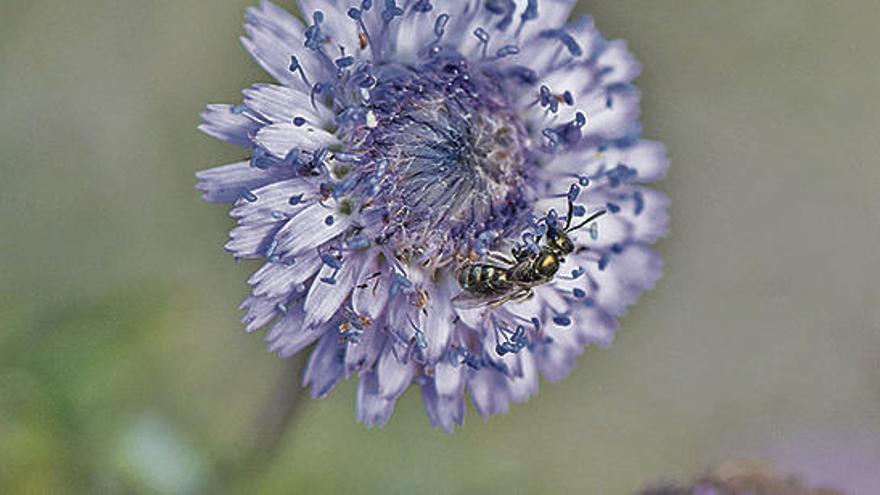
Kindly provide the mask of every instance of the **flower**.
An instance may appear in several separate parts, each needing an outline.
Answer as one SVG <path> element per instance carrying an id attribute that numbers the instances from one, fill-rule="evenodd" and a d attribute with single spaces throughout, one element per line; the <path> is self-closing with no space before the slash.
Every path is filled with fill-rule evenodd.
<path id="1" fill-rule="evenodd" d="M 357 418 L 369 426 L 386 423 L 398 398 L 412 383 L 419 385 L 430 422 L 449 431 L 464 421 L 466 389 L 484 419 L 537 393 L 539 372 L 552 381 L 565 377 L 586 344 L 609 345 L 621 313 L 660 277 L 661 259 L 648 247 L 667 232 L 667 197 L 640 184 L 660 179 L 668 168 L 663 145 L 640 139 L 639 94 L 630 83 L 641 69 L 621 41 L 605 41 L 588 17 L 566 25 L 572 0 L 424 0 L 388 1 L 299 0 L 306 24 L 268 1 L 247 9 L 244 48 L 279 84 L 257 84 L 245 90 L 240 105 L 208 105 L 201 131 L 250 151 L 248 160 L 198 172 L 198 186 L 208 201 L 233 203 L 232 215 L 238 222 L 226 247 L 235 257 L 267 260 L 249 280 L 253 292 L 242 304 L 247 331 L 268 326 L 269 349 L 286 358 L 314 344 L 303 378 L 315 397 L 325 396 L 341 379 L 358 374 Z M 488 274 L 461 275 L 497 251 L 534 263 L 548 239 L 559 239 L 565 221 L 575 224 L 606 210 L 609 214 L 570 233 L 579 248 L 564 258 L 561 268 L 527 290 L 511 291 L 481 305 L 477 291 L 461 288 Z"/>

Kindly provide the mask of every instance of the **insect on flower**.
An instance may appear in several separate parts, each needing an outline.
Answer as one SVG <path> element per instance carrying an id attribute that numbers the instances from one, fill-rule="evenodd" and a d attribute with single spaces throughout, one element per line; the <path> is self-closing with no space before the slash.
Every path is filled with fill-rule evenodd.
<path id="1" fill-rule="evenodd" d="M 310 352 L 303 379 L 315 397 L 325 396 L 343 379 L 357 377 L 357 418 L 368 425 L 383 425 L 392 414 L 396 400 L 412 385 L 419 386 L 430 423 L 449 431 L 464 421 L 466 393 L 482 417 L 507 411 L 511 402 L 522 402 L 537 392 L 539 374 L 556 381 L 568 374 L 586 344 L 609 344 L 617 327 L 617 317 L 660 277 L 661 260 L 650 247 L 667 231 L 667 197 L 644 184 L 662 179 L 668 167 L 663 144 L 641 139 L 638 92 L 631 83 L 641 69 L 622 41 L 606 41 L 587 16 L 568 23 L 574 0 L 298 0 L 302 21 L 267 0 L 247 9 L 243 47 L 278 83 L 249 86 L 239 103 L 208 105 L 200 130 L 245 150 L 246 159 L 197 173 L 198 187 L 209 201 L 231 204 L 236 224 L 225 247 L 237 259 L 259 259 L 265 263 L 249 278 L 250 294 L 242 304 L 244 326 L 250 332 L 265 328 L 269 349 L 283 357 Z M 581 234 L 576 249 L 570 236 Z M 568 207 L 565 220 L 555 216 Z"/>
<path id="2" fill-rule="evenodd" d="M 581 228 L 605 214 L 605 210 L 598 211 L 577 225 L 571 226 L 574 204 L 569 200 L 565 226 L 560 230 L 548 222 L 543 244 L 536 251 L 524 246 L 515 246 L 510 256 L 499 252 L 488 252 L 488 262 L 466 263 L 459 270 L 458 281 L 464 292 L 452 299 L 456 307 L 467 309 L 486 305 L 497 306 L 509 301 L 524 300 L 532 296 L 534 287 L 551 282 L 564 260 L 564 256 L 573 252 L 575 247 L 568 234 Z"/>

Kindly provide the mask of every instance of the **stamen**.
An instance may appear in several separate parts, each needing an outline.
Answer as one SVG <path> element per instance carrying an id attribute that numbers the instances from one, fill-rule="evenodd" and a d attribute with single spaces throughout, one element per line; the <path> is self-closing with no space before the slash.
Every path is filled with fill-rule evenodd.
<path id="1" fill-rule="evenodd" d="M 479 40 L 482 46 L 482 57 L 486 59 L 486 55 L 490 39 L 490 35 L 486 30 L 481 27 L 477 27 L 473 33 L 475 37 Z"/>
<path id="2" fill-rule="evenodd" d="M 336 59 L 335 62 L 336 66 L 340 69 L 344 69 L 349 67 L 353 65 L 355 61 L 354 57 L 350 56 L 344 56 Z"/>
<path id="3" fill-rule="evenodd" d="M 270 244 L 267 248 L 265 254 L 266 258 L 272 258 L 278 246 L 278 242 L 276 238 L 273 238 Z"/>
<path id="4" fill-rule="evenodd" d="M 266 150 L 261 147 L 255 147 L 250 162 L 251 166 L 258 169 L 265 170 L 269 168 L 273 163 L 273 159 Z"/>
<path id="5" fill-rule="evenodd" d="M 571 56 L 578 57 L 583 54 L 581 47 L 573 37 L 563 29 L 553 29 L 549 30 L 540 31 L 539 36 L 543 38 L 557 39 L 568 51 Z"/>
<path id="6" fill-rule="evenodd" d="M 644 198 L 642 192 L 637 190 L 633 193 L 634 209 L 634 213 L 636 216 L 640 215 L 644 208 Z"/>
<path id="7" fill-rule="evenodd" d="M 348 250 L 357 251 L 364 250 L 370 247 L 371 244 L 369 239 L 367 237 L 359 235 L 351 238 L 346 242 Z"/>
<path id="8" fill-rule="evenodd" d="M 433 6 L 430 2 L 430 0 L 418 0 L 412 7 L 412 11 L 420 13 L 425 13 L 429 12 L 433 10 Z"/>
<path id="9" fill-rule="evenodd" d="M 403 9 L 402 9 L 396 5 L 396 0 L 385 0 L 385 8 L 381 14 L 383 21 L 387 24 L 393 20 L 396 17 L 402 16 L 404 13 Z"/>
<path id="10" fill-rule="evenodd" d="M 564 327 L 571 325 L 572 319 L 567 315 L 558 315 L 553 317 L 553 321 L 556 325 Z"/>
<path id="11" fill-rule="evenodd" d="M 517 29 L 516 36 L 518 39 L 526 22 L 537 19 L 538 17 L 538 0 L 528 0 L 526 8 L 520 17 L 520 23 Z"/>
<path id="12" fill-rule="evenodd" d="M 571 184 L 569 190 L 567 194 L 567 199 L 572 203 L 576 201 L 579 196 L 581 192 L 581 188 L 576 184 Z"/>
<path id="13" fill-rule="evenodd" d="M 291 55 L 291 62 L 289 68 L 290 72 L 298 72 L 303 81 L 307 86 L 312 86 L 308 79 L 306 75 L 302 66 L 295 55 Z"/>
<path id="14" fill-rule="evenodd" d="M 368 45 L 372 46 L 373 44 L 368 31 L 362 17 L 362 10 L 354 7 L 353 7 L 348 10 L 347 15 L 358 24 L 360 30 L 358 34 L 359 38 L 359 44 L 361 49 L 365 49 Z M 363 11 L 367 11 L 372 6 L 372 2 L 364 2 L 362 5 Z"/>
<path id="15" fill-rule="evenodd" d="M 341 261 L 337 257 L 330 254 L 322 254 L 321 257 L 322 262 L 327 266 L 335 270 L 339 270 L 342 266 Z"/>
<path id="16" fill-rule="evenodd" d="M 494 26 L 500 31 L 505 31 L 512 24 L 514 15 L 516 8 L 516 3 L 512 0 L 488 0 L 486 3 L 487 10 L 496 15 L 501 15 L 505 16 Z"/>
<path id="17" fill-rule="evenodd" d="M 529 68 L 519 66 L 508 69 L 506 76 L 512 78 L 518 79 L 521 83 L 530 85 L 535 83 L 538 79 L 537 73 Z"/>
<path id="18" fill-rule="evenodd" d="M 518 46 L 514 45 L 506 45 L 497 50 L 496 54 L 496 58 L 499 59 L 509 56 L 517 55 L 520 51 Z"/>
<path id="19" fill-rule="evenodd" d="M 450 18 L 449 14 L 443 13 L 437 17 L 434 26 L 433 30 L 436 37 L 435 43 L 437 43 L 441 40 L 445 33 L 445 29 Z"/>
<path id="20" fill-rule="evenodd" d="M 304 34 L 305 39 L 304 46 L 309 49 L 316 51 L 320 51 L 323 43 L 326 39 L 321 30 L 321 26 L 320 26 L 324 19 L 323 11 L 317 10 L 313 14 L 313 24 L 307 28 Z"/>

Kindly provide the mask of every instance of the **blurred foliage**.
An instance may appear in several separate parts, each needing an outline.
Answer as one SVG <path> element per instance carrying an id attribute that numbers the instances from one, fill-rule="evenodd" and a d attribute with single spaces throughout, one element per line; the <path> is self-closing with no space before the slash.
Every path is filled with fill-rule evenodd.
<path id="1" fill-rule="evenodd" d="M 784 470 L 852 486 L 852 493 L 871 493 L 880 459 L 880 381 L 878 377 L 880 274 L 880 181 L 878 127 L 877 4 L 865 1 L 721 2 L 606 0 L 579 3 L 609 37 L 623 37 L 642 62 L 643 121 L 647 136 L 668 143 L 673 163 L 671 177 L 658 186 L 673 196 L 673 236 L 660 244 L 667 275 L 622 321 L 622 331 L 610 350 L 588 349 L 575 373 L 561 384 L 543 384 L 539 397 L 485 423 L 469 408 L 466 427 L 452 436 L 431 429 L 415 390 L 406 393 L 385 430 L 368 430 L 354 421 L 354 384 L 346 382 L 325 401 L 304 400 L 274 459 L 249 463 L 250 447 L 279 383 L 299 388 L 287 365 L 264 351 L 260 336 L 243 334 L 236 309 L 254 264 L 235 265 L 221 247 L 231 223 L 221 206 L 199 202 L 192 172 L 242 158 L 244 152 L 197 134 L 198 114 L 208 102 L 237 101 L 241 87 L 267 79 L 236 44 L 247 0 L 178 2 L 6 0 L 0 21 L 0 257 L 0 493 L 475 493 L 631 493 L 651 479 L 689 479 L 709 465 L 730 457 L 765 457 L 778 461 Z"/>

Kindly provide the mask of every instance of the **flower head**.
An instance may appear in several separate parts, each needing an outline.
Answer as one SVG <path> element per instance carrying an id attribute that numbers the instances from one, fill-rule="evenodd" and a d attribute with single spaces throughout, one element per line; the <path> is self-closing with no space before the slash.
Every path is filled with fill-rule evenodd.
<path id="1" fill-rule="evenodd" d="M 252 293 L 242 305 L 247 331 L 268 326 L 269 349 L 287 358 L 314 344 L 304 378 L 316 397 L 326 395 L 340 379 L 358 374 L 357 418 L 369 425 L 386 423 L 398 398 L 413 382 L 420 387 L 430 422 L 447 430 L 463 422 L 466 389 L 482 417 L 506 411 L 510 401 L 521 402 L 537 391 L 539 373 L 552 380 L 562 379 L 587 344 L 609 344 L 618 318 L 660 275 L 660 260 L 648 246 L 667 232 L 666 197 L 640 184 L 662 178 L 667 166 L 663 145 L 639 139 L 639 93 L 629 84 L 640 70 L 622 42 L 604 40 L 587 17 L 566 25 L 573 2 L 564 0 L 407 1 L 299 0 L 306 24 L 268 1 L 247 10 L 245 49 L 279 84 L 259 84 L 245 90 L 240 105 L 209 105 L 200 130 L 250 151 L 248 160 L 199 172 L 198 187 L 209 201 L 234 203 L 232 215 L 239 222 L 225 247 L 237 257 L 267 261 L 251 278 Z"/>

